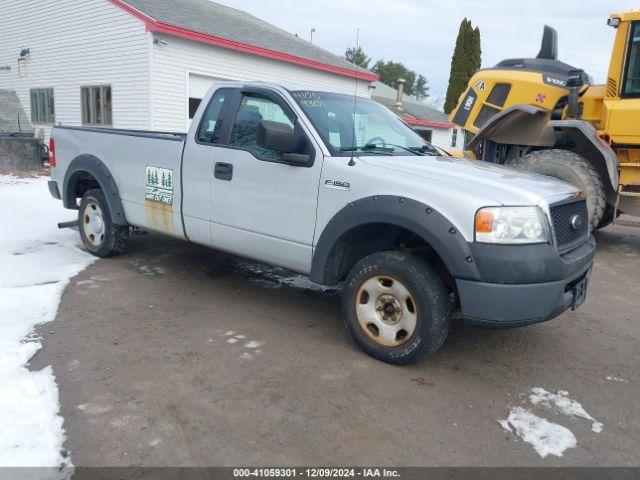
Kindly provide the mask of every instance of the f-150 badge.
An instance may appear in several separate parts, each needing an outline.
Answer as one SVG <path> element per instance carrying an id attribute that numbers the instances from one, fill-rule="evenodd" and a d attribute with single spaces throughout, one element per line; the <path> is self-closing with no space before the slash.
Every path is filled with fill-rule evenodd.
<path id="1" fill-rule="evenodd" d="M 333 180 L 327 179 L 323 185 L 327 188 L 339 189 L 344 190 L 350 190 L 350 183 L 345 181 Z"/>
<path id="2" fill-rule="evenodd" d="M 146 178 L 146 190 L 145 199 L 151 201 L 169 205 L 173 204 L 173 171 L 174 170 L 151 166 L 146 166 L 145 170 Z"/>

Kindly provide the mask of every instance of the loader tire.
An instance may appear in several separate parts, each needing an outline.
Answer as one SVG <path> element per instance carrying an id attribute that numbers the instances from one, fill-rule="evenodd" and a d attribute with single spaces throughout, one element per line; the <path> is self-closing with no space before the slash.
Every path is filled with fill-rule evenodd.
<path id="1" fill-rule="evenodd" d="M 605 214 L 606 202 L 606 196 L 604 183 L 599 173 L 585 158 L 576 153 L 558 149 L 546 149 L 532 152 L 516 159 L 511 163 L 514 167 L 531 172 L 553 177 L 573 185 L 586 194 L 589 217 L 590 229 L 595 230 L 599 227 Z"/>

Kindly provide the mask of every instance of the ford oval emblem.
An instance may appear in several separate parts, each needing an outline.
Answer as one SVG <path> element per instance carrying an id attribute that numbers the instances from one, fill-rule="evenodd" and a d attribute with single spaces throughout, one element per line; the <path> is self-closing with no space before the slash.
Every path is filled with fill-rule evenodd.
<path id="1" fill-rule="evenodd" d="M 583 222 L 582 218 L 581 216 L 576 214 L 571 217 L 570 222 L 571 227 L 575 230 L 578 230 L 581 226 Z"/>

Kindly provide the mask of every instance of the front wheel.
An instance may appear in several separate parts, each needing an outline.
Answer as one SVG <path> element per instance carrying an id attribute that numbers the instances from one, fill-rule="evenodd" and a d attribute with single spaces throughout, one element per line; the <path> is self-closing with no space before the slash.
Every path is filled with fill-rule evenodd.
<path id="1" fill-rule="evenodd" d="M 129 227 L 125 225 L 116 225 L 112 221 L 108 205 L 102 190 L 94 189 L 86 192 L 81 199 L 78 216 L 80 235 L 85 248 L 89 253 L 102 258 L 123 254 L 127 244 L 129 235 Z"/>
<path id="2" fill-rule="evenodd" d="M 451 307 L 447 290 L 436 271 L 425 261 L 407 252 L 378 252 L 364 258 L 354 266 L 347 279 L 343 290 L 342 307 L 344 320 L 351 335 L 365 352 L 377 359 L 398 365 L 412 363 L 438 350 L 448 335 L 451 315 Z"/>

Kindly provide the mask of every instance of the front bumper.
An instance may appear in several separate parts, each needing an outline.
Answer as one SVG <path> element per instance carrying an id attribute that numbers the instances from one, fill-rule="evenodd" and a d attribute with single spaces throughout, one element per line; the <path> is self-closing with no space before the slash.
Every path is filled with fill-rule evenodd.
<path id="1" fill-rule="evenodd" d="M 480 255 L 486 260 L 477 264 L 484 264 L 488 269 L 487 276 L 483 275 L 482 281 L 459 279 L 455 279 L 462 313 L 466 323 L 490 327 L 516 327 L 545 321 L 556 317 L 575 304 L 577 292 L 576 286 L 590 277 L 595 251 L 595 240 L 591 236 L 585 243 L 573 251 L 564 255 L 554 254 L 541 255 L 540 247 L 516 247 L 517 259 L 515 264 L 508 259 L 516 259 L 508 252 L 499 259 L 495 254 L 501 246 L 494 246 L 489 256 Z M 530 264 L 527 276 L 522 268 L 526 264 Z M 536 283 L 520 283 L 527 277 Z M 489 265 L 486 261 L 489 257 L 494 261 Z"/>

